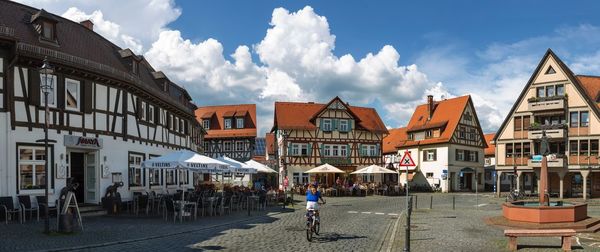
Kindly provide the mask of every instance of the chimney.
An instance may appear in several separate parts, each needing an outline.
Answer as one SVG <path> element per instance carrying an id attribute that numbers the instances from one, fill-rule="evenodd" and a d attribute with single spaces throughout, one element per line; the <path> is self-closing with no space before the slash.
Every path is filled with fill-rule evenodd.
<path id="1" fill-rule="evenodd" d="M 429 95 L 427 96 L 428 112 L 428 120 L 431 120 L 433 114 L 434 106 L 433 95 Z"/>
<path id="2" fill-rule="evenodd" d="M 80 24 L 82 25 L 91 31 L 93 31 L 93 23 L 92 21 L 88 19 L 88 20 L 81 21 Z"/>

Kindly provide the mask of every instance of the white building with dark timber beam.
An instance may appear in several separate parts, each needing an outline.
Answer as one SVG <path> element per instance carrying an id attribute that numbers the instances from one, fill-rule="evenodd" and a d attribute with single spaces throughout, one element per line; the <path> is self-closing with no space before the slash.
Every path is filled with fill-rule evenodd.
<path id="1" fill-rule="evenodd" d="M 9 1 L 0 1 L 0 140 L 3 144 L 0 148 L 0 196 L 30 195 L 34 196 L 43 195 L 45 186 L 49 184 L 50 202 L 54 202 L 69 177 L 73 177 L 80 185 L 76 194 L 78 201 L 93 204 L 99 204 L 106 189 L 113 181 L 113 175 L 120 176 L 125 185 L 118 190 L 124 200 L 131 199 L 133 192 L 175 190 L 179 184 L 190 184 L 192 175 L 173 171 L 166 172 L 141 168 L 141 161 L 180 149 L 199 150 L 204 132 L 194 117 L 195 106 L 186 90 L 173 83 L 161 72 L 154 70 L 144 58 L 113 44 L 93 31 L 93 24 L 87 21 L 80 24 L 42 10 Z M 46 155 L 43 145 L 35 141 L 44 138 L 44 127 L 45 117 L 43 95 L 39 89 L 44 77 L 38 71 L 45 57 L 54 68 L 56 73 L 48 78 L 54 82 L 54 88 L 49 97 L 49 139 L 54 140 Z M 50 177 L 44 177 L 44 164 L 47 157 L 50 163 Z"/>

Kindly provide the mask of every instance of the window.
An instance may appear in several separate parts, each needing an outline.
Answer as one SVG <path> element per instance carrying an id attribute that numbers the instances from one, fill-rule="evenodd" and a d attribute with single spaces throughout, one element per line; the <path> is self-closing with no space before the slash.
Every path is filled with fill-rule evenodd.
<path id="1" fill-rule="evenodd" d="M 522 129 L 522 117 L 515 117 L 514 120 L 514 130 L 517 131 L 521 131 Z"/>
<path id="2" fill-rule="evenodd" d="M 428 130 L 424 133 L 426 134 L 425 137 L 427 138 L 431 138 L 432 136 L 432 130 Z"/>
<path id="3" fill-rule="evenodd" d="M 148 105 L 148 122 L 154 123 L 154 106 L 150 105 Z"/>
<path id="4" fill-rule="evenodd" d="M 300 173 L 296 172 L 294 172 L 293 175 L 293 184 L 295 185 L 299 185 L 300 183 Z"/>
<path id="5" fill-rule="evenodd" d="M 467 151 L 469 154 L 469 160 L 467 161 L 474 162 L 478 162 L 478 152 L 476 151 Z"/>
<path id="6" fill-rule="evenodd" d="M 322 119 L 323 121 L 322 126 L 323 124 L 323 128 L 322 131 L 331 131 L 332 126 L 331 119 Z"/>
<path id="7" fill-rule="evenodd" d="M 513 156 L 513 144 L 511 143 L 505 145 L 506 147 L 506 157 L 509 158 Z"/>
<path id="8" fill-rule="evenodd" d="M 173 130 L 177 132 L 179 129 L 179 119 L 177 117 L 173 117 L 173 121 L 174 125 L 173 126 Z"/>
<path id="9" fill-rule="evenodd" d="M 340 148 L 340 156 L 345 157 L 346 157 L 348 153 L 347 146 L 345 145 L 341 145 L 339 146 Z"/>
<path id="10" fill-rule="evenodd" d="M 466 137 L 466 128 L 462 126 L 460 127 L 459 128 L 459 138 L 461 139 L 465 139 Z"/>
<path id="11" fill-rule="evenodd" d="M 294 156 L 298 156 L 300 152 L 300 144 L 292 144 L 291 152 L 290 155 Z"/>
<path id="12" fill-rule="evenodd" d="M 19 159 L 18 163 L 19 171 L 19 190 L 44 189 L 47 182 L 45 175 L 45 162 L 46 156 L 44 147 L 24 146 L 18 146 Z"/>
<path id="13" fill-rule="evenodd" d="M 203 121 L 203 126 L 205 130 L 211 129 L 210 128 L 210 120 L 206 119 L 204 120 Z"/>
<path id="14" fill-rule="evenodd" d="M 408 135 L 408 139 L 411 140 L 415 139 L 414 138 L 414 137 L 413 133 L 409 133 Z"/>
<path id="15" fill-rule="evenodd" d="M 129 156 L 129 165 L 128 169 L 129 173 L 129 186 L 143 186 L 143 170 L 141 166 L 142 163 L 145 158 L 146 157 L 142 154 L 138 154 L 130 153 Z"/>
<path id="16" fill-rule="evenodd" d="M 304 184 L 308 184 L 309 180 L 309 174 L 307 173 L 302 173 L 302 183 Z"/>
<path id="17" fill-rule="evenodd" d="M 556 85 L 556 95 L 560 96 L 564 96 L 565 92 L 564 91 L 564 85 Z"/>
<path id="18" fill-rule="evenodd" d="M 230 118 L 226 118 L 224 121 L 225 127 L 225 129 L 231 129 L 232 127 L 232 122 Z"/>
<path id="19" fill-rule="evenodd" d="M 579 122 L 578 118 L 579 120 L 578 112 L 570 112 L 570 127 L 578 127 L 579 123 Z"/>
<path id="20" fill-rule="evenodd" d="M 152 186 L 159 185 L 161 184 L 160 177 L 160 169 L 149 169 L 149 185 Z"/>
<path id="21" fill-rule="evenodd" d="M 205 141 L 204 144 L 204 151 L 206 152 L 210 152 L 210 145 L 208 141 Z"/>
<path id="22" fill-rule="evenodd" d="M 580 146 L 579 150 L 579 154 L 582 156 L 588 156 L 589 144 L 587 140 L 580 140 L 579 145 Z"/>
<path id="23" fill-rule="evenodd" d="M 570 143 L 569 147 L 570 149 L 570 155 L 577 155 L 578 153 L 578 141 L 576 140 L 571 140 Z"/>
<path id="24" fill-rule="evenodd" d="M 472 121 L 472 115 L 468 112 L 466 112 L 464 118 L 466 121 Z"/>
<path id="25" fill-rule="evenodd" d="M 184 133 L 185 123 L 183 119 L 180 119 L 179 127 L 179 131 L 180 133 Z"/>
<path id="26" fill-rule="evenodd" d="M 332 155 L 335 156 L 339 156 L 339 147 L 340 146 L 334 145 L 332 147 Z"/>
<path id="27" fill-rule="evenodd" d="M 231 144 L 232 145 L 233 144 L 229 141 L 225 141 L 223 144 L 223 150 L 227 152 L 230 152 L 232 148 Z"/>
<path id="28" fill-rule="evenodd" d="M 536 90 L 537 97 L 545 97 L 545 92 L 544 87 L 537 87 Z"/>
<path id="29" fill-rule="evenodd" d="M 361 156 L 376 156 L 378 155 L 376 145 L 362 145 L 361 148 Z"/>
<path id="30" fill-rule="evenodd" d="M 325 145 L 323 148 L 324 152 L 324 156 L 335 157 L 347 157 L 348 153 L 348 146 L 346 145 Z"/>
<path id="31" fill-rule="evenodd" d="M 323 149 L 324 149 L 324 156 L 332 156 L 332 146 L 330 145 L 325 145 Z"/>
<path id="32" fill-rule="evenodd" d="M 170 123 L 169 127 L 172 131 L 174 127 L 173 116 L 174 115 L 169 115 L 169 119 L 168 119 L 169 121 L 167 122 L 171 122 Z"/>
<path id="33" fill-rule="evenodd" d="M 141 103 L 140 110 L 139 112 L 141 116 L 140 120 L 146 121 L 144 120 L 146 120 L 146 103 L 142 101 Z"/>
<path id="34" fill-rule="evenodd" d="M 175 174 L 176 170 L 174 169 L 167 169 L 166 171 L 165 169 L 166 177 L 166 185 L 175 185 L 176 183 L 176 179 Z"/>
<path id="35" fill-rule="evenodd" d="M 42 22 L 42 37 L 45 39 L 50 40 L 54 40 L 54 24 L 53 24 L 49 22 Z"/>
<path id="36" fill-rule="evenodd" d="M 426 173 L 426 178 L 433 178 L 433 173 Z"/>
<path id="37" fill-rule="evenodd" d="M 244 142 L 242 141 L 237 141 L 236 144 L 236 151 L 244 151 Z"/>
<path id="38" fill-rule="evenodd" d="M 179 170 L 179 184 L 181 185 L 185 185 L 189 184 L 189 171 L 187 170 Z"/>
<path id="39" fill-rule="evenodd" d="M 340 120 L 339 131 L 344 132 L 348 132 L 349 130 L 348 124 L 348 120 Z"/>
<path id="40" fill-rule="evenodd" d="M 523 119 L 523 129 L 525 129 L 525 130 L 529 128 L 531 124 L 530 120 L 531 120 L 530 116 L 524 116 Z"/>
<path id="41" fill-rule="evenodd" d="M 523 157 L 527 157 L 531 156 L 531 146 L 529 142 L 525 142 L 524 144 L 523 142 Z"/>
<path id="42" fill-rule="evenodd" d="M 546 97 L 551 97 L 555 96 L 555 87 L 553 86 L 547 86 L 546 89 Z"/>
<path id="43" fill-rule="evenodd" d="M 136 60 L 132 60 L 132 71 L 134 74 L 138 74 L 138 62 Z"/>
<path id="44" fill-rule="evenodd" d="M 300 147 L 300 155 L 303 156 L 309 156 L 308 144 L 301 144 Z"/>
<path id="45" fill-rule="evenodd" d="M 55 104 L 56 98 L 56 94 L 55 89 L 56 91 L 57 77 L 54 75 L 48 75 L 40 74 L 40 86 L 46 85 L 44 84 L 46 83 L 51 84 L 54 88 L 49 91 L 48 96 L 48 106 L 51 107 L 56 107 L 56 102 Z M 43 88 L 40 88 L 40 93 L 41 103 L 42 107 L 45 103 L 45 96 L 43 92 Z"/>
<path id="46" fill-rule="evenodd" d="M 458 161 L 464 161 L 465 159 L 464 155 L 464 151 L 462 150 L 458 150 L 457 148 L 456 153 L 455 159 Z"/>
<path id="47" fill-rule="evenodd" d="M 66 78 L 65 81 L 66 87 L 65 92 L 66 92 L 65 96 L 65 100 L 66 104 L 65 105 L 66 109 L 71 110 L 76 110 L 76 111 L 80 110 L 80 82 L 78 81 Z"/>
<path id="48" fill-rule="evenodd" d="M 580 114 L 580 127 L 588 127 L 589 125 L 589 112 L 587 111 L 581 111 Z"/>
<path id="49" fill-rule="evenodd" d="M 438 151 L 434 149 L 435 150 L 425 150 L 424 153 L 423 157 L 423 161 L 436 161 L 437 157 L 436 152 Z"/>
<path id="50" fill-rule="evenodd" d="M 485 158 L 485 165 L 491 165 L 491 158 Z"/>
<path id="51" fill-rule="evenodd" d="M 515 143 L 514 148 L 514 153 L 516 158 L 521 157 L 522 150 L 522 146 L 521 143 Z"/>
<path id="52" fill-rule="evenodd" d="M 595 139 L 597 140 L 590 140 L 590 155 L 594 156 L 598 156 L 599 150 L 599 140 Z"/>
<path id="53" fill-rule="evenodd" d="M 244 118 L 237 118 L 236 121 L 236 128 L 240 129 L 243 128 L 244 128 Z"/>

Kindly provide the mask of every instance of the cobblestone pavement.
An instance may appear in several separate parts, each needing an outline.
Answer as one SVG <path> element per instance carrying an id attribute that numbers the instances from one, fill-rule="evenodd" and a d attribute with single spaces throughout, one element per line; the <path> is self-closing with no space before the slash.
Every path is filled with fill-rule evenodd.
<path id="1" fill-rule="evenodd" d="M 321 234 L 310 243 L 305 239 L 303 202 L 296 204 L 294 210 L 288 209 L 284 211 L 278 206 L 259 212 L 253 211 L 249 218 L 244 211 L 224 216 L 200 218 L 196 221 L 180 223 L 167 222 L 158 217 L 89 217 L 84 219 L 85 231 L 69 235 L 56 235 L 46 236 L 41 233 L 43 222 L 28 222 L 23 225 L 12 223 L 8 225 L 0 224 L 0 251 L 62 250 L 66 249 L 92 251 L 279 251 L 401 251 L 404 246 L 405 230 L 405 197 L 368 196 L 370 197 L 357 197 L 329 198 L 321 213 L 322 219 Z M 495 198 L 490 194 L 457 194 L 417 194 L 411 224 L 411 251 L 506 251 L 507 239 L 503 235 L 502 228 L 486 225 L 483 220 L 486 216 L 500 216 L 502 199 Z M 519 238 L 519 251 L 560 251 L 560 240 L 556 238 Z M 575 250 L 600 251 L 600 234 L 579 234 L 574 245 Z M 596 216 L 600 211 L 600 202 L 590 202 L 590 216 Z"/>

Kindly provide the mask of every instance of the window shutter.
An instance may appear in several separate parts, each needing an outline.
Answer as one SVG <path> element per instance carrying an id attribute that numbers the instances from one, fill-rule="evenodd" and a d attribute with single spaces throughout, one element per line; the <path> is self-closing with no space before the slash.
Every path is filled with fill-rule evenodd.
<path id="1" fill-rule="evenodd" d="M 351 153 L 351 149 L 350 144 L 347 144 L 347 157 L 349 158 Z"/>
<path id="2" fill-rule="evenodd" d="M 65 109 L 66 105 L 66 88 L 65 79 L 63 75 L 58 75 L 57 78 L 57 83 L 55 83 L 54 88 L 55 86 L 55 91 L 57 94 L 57 100 L 56 102 L 57 108 L 64 109 Z M 80 82 L 80 89 L 83 86 Z M 76 101 L 81 103 L 81 96 L 79 101 Z M 80 106 L 81 109 L 84 106 Z"/>
<path id="3" fill-rule="evenodd" d="M 359 156 L 364 156 L 364 152 L 362 146 L 364 145 L 360 144 L 358 145 L 359 151 L 358 149 L 359 153 Z"/>
<path id="4" fill-rule="evenodd" d="M 375 150 L 376 155 L 374 156 L 380 156 L 380 144 L 376 144 L 376 152 Z"/>
<path id="5" fill-rule="evenodd" d="M 309 143 L 307 145 L 307 152 L 308 156 L 312 156 L 312 145 L 313 144 Z"/>
<path id="6" fill-rule="evenodd" d="M 28 73 L 28 93 L 29 103 L 32 105 L 40 106 L 41 99 L 40 98 L 41 93 L 40 86 L 40 75 L 38 70 L 34 69 L 29 69 Z"/>
<path id="7" fill-rule="evenodd" d="M 322 158 L 325 154 L 324 152 L 325 146 L 324 144 L 320 144 L 320 155 Z"/>
<path id="8" fill-rule="evenodd" d="M 333 119 L 332 122 L 333 125 L 332 130 L 336 130 L 338 129 L 339 119 Z"/>
<path id="9" fill-rule="evenodd" d="M 352 130 L 355 128 L 355 121 L 353 120 L 349 120 L 349 129 Z"/>
<path id="10" fill-rule="evenodd" d="M 325 121 L 321 118 L 317 120 L 319 120 L 319 128 L 322 132 L 323 130 L 323 123 Z"/>
<path id="11" fill-rule="evenodd" d="M 287 149 L 287 156 L 291 156 L 292 154 L 292 145 L 289 141 L 287 144 L 288 151 Z"/>
<path id="12" fill-rule="evenodd" d="M 437 149 L 435 150 L 433 150 L 433 161 L 437 161 Z"/>
<path id="13" fill-rule="evenodd" d="M 84 106 L 80 106 L 83 108 L 83 112 L 86 113 L 92 113 L 93 107 L 93 83 L 90 81 L 85 81 L 80 83 L 82 90 L 81 94 L 82 92 L 83 103 L 80 103 Z M 119 98 L 118 96 L 117 99 Z"/>
<path id="14" fill-rule="evenodd" d="M 142 106 L 141 99 L 138 97 L 136 97 L 136 115 L 139 121 L 142 117 L 142 108 L 141 104 Z"/>

